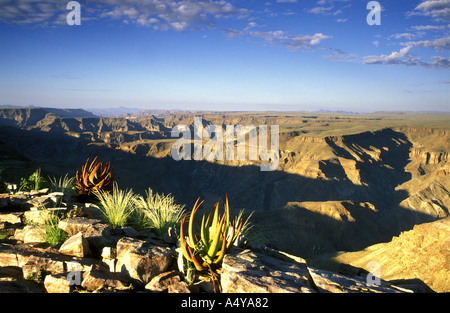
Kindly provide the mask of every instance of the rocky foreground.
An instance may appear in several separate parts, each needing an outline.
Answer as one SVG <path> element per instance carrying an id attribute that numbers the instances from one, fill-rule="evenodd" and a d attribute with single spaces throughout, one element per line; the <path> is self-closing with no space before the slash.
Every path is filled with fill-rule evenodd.
<path id="1" fill-rule="evenodd" d="M 432 291 L 424 285 L 416 282 L 412 285 L 395 284 L 383 280 L 375 281 L 370 273 L 361 270 L 358 276 L 351 277 L 310 267 L 304 259 L 279 251 L 267 248 L 235 248 L 225 257 L 217 280 L 213 280 L 208 274 L 198 275 L 190 283 L 180 269 L 177 248 L 177 237 L 172 233 L 159 238 L 149 230 L 138 232 L 131 228 L 113 229 L 102 220 L 98 208 L 93 204 L 72 202 L 71 196 L 66 196 L 61 193 L 49 193 L 43 190 L 35 192 L 0 195 L 0 233 L 4 239 L 0 239 L 0 292 L 15 293 L 128 292 L 210 293 L 214 292 L 233 293 L 407 293 Z M 44 242 L 41 225 L 49 214 L 55 214 L 61 216 L 58 226 L 69 234 L 69 238 L 62 244 L 50 246 Z"/>

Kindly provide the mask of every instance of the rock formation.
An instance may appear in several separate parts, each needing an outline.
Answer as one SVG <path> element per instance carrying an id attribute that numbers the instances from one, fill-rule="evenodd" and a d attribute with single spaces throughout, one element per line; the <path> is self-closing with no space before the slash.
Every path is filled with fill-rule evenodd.
<path id="1" fill-rule="evenodd" d="M 187 282 L 175 259 L 177 252 L 176 244 L 166 242 L 148 230 L 137 232 L 129 227 L 113 230 L 98 218 L 96 205 L 67 202 L 57 210 L 53 209 L 29 207 L 26 203 L 37 203 L 35 199 L 47 196 L 43 191 L 34 196 L 29 193 L 21 193 L 23 199 L 19 201 L 22 206 L 18 208 L 17 197 L 9 194 L 8 205 L 0 207 L 0 225 L 2 234 L 10 234 L 0 241 L 0 292 L 41 292 L 56 293 L 118 291 L 125 292 L 211 292 L 216 290 L 207 274 L 200 276 L 191 284 Z M 269 292 L 273 293 L 370 292 L 411 292 L 411 290 L 397 287 L 391 283 L 384 281 L 378 285 L 373 285 L 365 280 L 348 277 L 310 267 L 304 259 L 283 252 L 268 248 L 260 248 L 244 249 L 235 247 L 224 259 L 220 273 L 220 291 L 227 293 L 254 293 Z M 64 243 L 51 247 L 42 240 L 42 230 L 39 226 L 39 219 L 34 220 L 33 226 L 24 224 L 28 212 L 38 212 L 43 215 L 50 214 L 59 214 L 63 218 L 57 225 L 71 235 Z"/>
<path id="2" fill-rule="evenodd" d="M 341 251 L 354 252 L 381 242 L 386 243 L 417 225 L 440 220 L 450 216 L 450 179 L 448 118 L 440 116 L 409 117 L 405 114 L 395 116 L 310 114 L 302 113 L 220 113 L 208 112 L 203 114 L 203 125 L 280 125 L 280 165 L 276 172 L 259 171 L 259 161 L 241 160 L 205 161 L 176 161 L 171 158 L 170 149 L 176 138 L 171 138 L 171 131 L 175 125 L 192 125 L 194 113 L 175 113 L 161 117 L 147 116 L 112 118 L 95 117 L 86 112 L 39 109 L 0 109 L 0 166 L 5 169 L 1 179 L 16 183 L 39 168 L 52 175 L 73 175 L 88 157 L 96 156 L 114 165 L 122 187 L 142 194 L 150 187 L 156 192 L 171 193 L 179 203 L 192 204 L 199 196 L 205 199 L 206 206 L 227 194 L 232 204 L 231 214 L 236 215 L 242 208 L 248 213 L 254 211 L 252 222 L 267 232 L 268 246 L 304 258 L 309 269 L 314 268 L 315 260 Z M 146 269 L 168 267 L 167 271 L 178 270 L 172 265 L 151 265 L 141 259 L 166 253 L 149 248 L 160 239 L 147 237 L 131 229 L 122 229 L 120 234 L 112 230 L 97 216 L 91 215 L 95 210 L 94 206 L 67 203 L 66 207 L 58 208 L 60 196 L 44 193 L 0 195 L 0 218 L 1 232 L 12 237 L 2 249 L 16 248 L 27 253 L 43 244 L 37 224 L 49 213 L 66 215 L 69 219 L 61 221 L 60 226 L 71 236 L 81 234 L 71 240 L 68 256 L 55 249 L 50 252 L 69 258 L 102 259 L 103 264 L 115 277 L 104 277 L 98 273 L 104 269 L 95 267 L 91 274 L 113 286 L 119 276 L 128 276 L 131 285 L 160 277 L 151 290 L 165 287 L 164 275 L 134 272 L 130 263 L 135 263 Z M 322 272 L 322 281 L 310 286 L 314 291 L 330 289 L 319 286 L 336 275 Z M 143 245 L 136 251 L 124 252 L 119 249 L 127 240 L 134 245 Z M 177 275 L 166 275 L 168 280 L 179 281 L 176 285 L 183 290 L 184 277 Z M 53 285 L 62 279 L 56 272 L 46 284 Z M 258 251 L 250 251 L 245 257 L 259 260 Z M 33 258 L 38 267 L 51 261 Z M 24 267 L 35 276 L 40 274 L 32 271 L 35 265 Z M 308 270 L 310 283 L 316 270 Z M 240 279 L 242 273 L 227 271 Z M 166 243 L 165 248 L 173 249 L 174 243 Z M 13 253 L 9 258 L 24 259 Z M 35 210 L 37 204 L 47 210 Z M 119 288 L 129 288 L 128 282 Z M 25 226 L 24 220 L 34 222 Z M 116 272 L 117 262 L 122 270 Z M 230 255 L 229 261 L 238 260 Z"/>
<path id="3" fill-rule="evenodd" d="M 436 292 L 450 292 L 450 217 L 448 217 L 437 221 L 416 225 L 412 230 L 403 232 L 397 237 L 394 237 L 391 242 L 377 244 L 366 248 L 362 251 L 342 253 L 332 259 L 338 263 L 351 265 L 357 268 L 365 268 L 370 261 L 376 261 L 379 265 L 380 274 L 381 278 L 386 280 L 395 281 L 400 284 L 409 280 L 419 279 Z"/>

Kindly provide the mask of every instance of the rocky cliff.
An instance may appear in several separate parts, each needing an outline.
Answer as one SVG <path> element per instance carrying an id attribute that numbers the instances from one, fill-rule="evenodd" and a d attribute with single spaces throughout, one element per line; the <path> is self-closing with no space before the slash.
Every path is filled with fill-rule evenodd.
<path id="1" fill-rule="evenodd" d="M 448 129 L 441 127 L 429 128 L 425 122 L 419 128 L 416 115 L 412 121 L 372 116 L 342 116 L 295 114 L 204 113 L 203 124 L 228 125 L 280 125 L 280 162 L 278 170 L 273 172 L 260 172 L 258 161 L 173 161 L 169 150 L 176 139 L 170 137 L 170 131 L 176 124 L 192 125 L 194 114 L 170 114 L 163 117 L 143 116 L 132 118 L 91 118 L 60 116 L 42 111 L 23 111 L 19 117 L 4 110 L 0 133 L 0 141 L 34 164 L 52 173 L 73 175 L 88 157 L 98 155 L 100 159 L 112 162 L 122 187 L 131 188 L 142 195 L 149 186 L 157 192 L 170 193 L 181 203 L 192 204 L 199 195 L 206 200 L 206 204 L 228 195 L 236 214 L 241 208 L 248 212 L 255 211 L 253 222 L 266 232 L 270 246 L 307 259 L 321 254 L 339 251 L 357 251 L 374 244 L 389 241 L 403 231 L 411 230 L 414 225 L 449 217 L 450 197 Z"/>
<path id="2" fill-rule="evenodd" d="M 97 205 L 74 202 L 62 193 L 49 193 L 45 190 L 0 195 L 0 231 L 3 239 L 0 239 L 0 293 L 85 293 L 90 292 L 207 293 L 217 292 L 230 293 L 400 293 L 427 292 L 426 286 L 419 283 L 401 287 L 384 280 L 374 282 L 366 277 L 350 277 L 312 267 L 302 258 L 269 248 L 235 248 L 224 258 L 221 269 L 214 279 L 207 273 L 198 273 L 190 280 L 185 277 L 182 263 L 175 261 L 178 256 L 177 237 L 169 234 L 159 237 L 149 230 L 138 232 L 130 227 L 112 229 L 102 219 Z M 57 227 L 68 234 L 69 238 L 61 244 L 51 246 L 45 242 L 43 234 L 43 224 L 49 215 L 61 217 Z"/>
<path id="3" fill-rule="evenodd" d="M 338 254 L 333 260 L 341 264 L 347 264 L 359 268 L 365 268 L 369 262 L 376 261 L 379 265 L 380 278 L 398 283 L 409 280 L 420 279 L 432 289 L 437 292 L 450 292 L 450 218 L 448 217 L 437 221 L 422 224 L 414 226 L 412 230 L 403 232 L 399 236 L 395 236 L 390 242 L 377 244 L 366 248 L 362 251 L 343 253 Z"/>

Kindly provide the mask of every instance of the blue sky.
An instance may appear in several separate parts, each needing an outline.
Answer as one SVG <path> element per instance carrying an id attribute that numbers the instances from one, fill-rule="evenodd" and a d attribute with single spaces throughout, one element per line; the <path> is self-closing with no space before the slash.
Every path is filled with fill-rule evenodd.
<path id="1" fill-rule="evenodd" d="M 338 110 L 368 112 L 383 110 L 408 111 L 449 111 L 450 30 L 449 25 L 450 0 L 381 0 L 381 25 L 368 25 L 366 18 L 371 11 L 366 8 L 369 1 L 355 0 L 218 0 L 140 0 L 80 0 L 81 25 L 68 26 L 66 18 L 71 11 L 65 7 L 69 1 L 0 0 L 0 105 L 29 105 L 72 108 L 105 108 L 122 106 L 149 109 L 214 110 Z"/>

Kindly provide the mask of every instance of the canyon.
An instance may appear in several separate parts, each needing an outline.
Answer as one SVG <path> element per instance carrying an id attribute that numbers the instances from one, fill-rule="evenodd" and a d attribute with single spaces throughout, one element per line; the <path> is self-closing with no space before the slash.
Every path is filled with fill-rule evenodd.
<path id="1" fill-rule="evenodd" d="M 361 251 L 372 245 L 387 243 L 418 225 L 442 220 L 450 215 L 449 114 L 425 114 L 380 112 L 366 115 L 302 112 L 179 112 L 156 116 L 150 115 L 115 117 L 98 117 L 84 110 L 65 110 L 38 108 L 28 109 L 0 109 L 0 166 L 5 170 L 1 177 L 10 182 L 19 181 L 20 177 L 27 177 L 39 167 L 48 175 L 74 175 L 89 156 L 112 162 L 120 186 L 143 194 L 149 187 L 158 192 L 172 195 L 189 209 L 198 197 L 204 198 L 206 211 L 219 199 L 229 197 L 232 215 L 244 208 L 247 215 L 254 211 L 251 219 L 264 238 L 264 244 L 301 257 L 313 264 L 326 266 L 339 253 Z M 260 172 L 260 160 L 174 160 L 171 155 L 171 147 L 178 138 L 171 138 L 171 130 L 177 125 L 193 126 L 194 116 L 201 116 L 203 125 L 219 125 L 225 129 L 226 125 L 279 125 L 279 164 L 276 171 Z"/>

